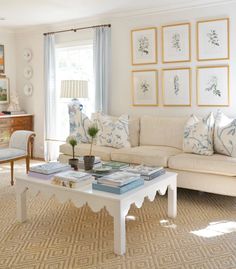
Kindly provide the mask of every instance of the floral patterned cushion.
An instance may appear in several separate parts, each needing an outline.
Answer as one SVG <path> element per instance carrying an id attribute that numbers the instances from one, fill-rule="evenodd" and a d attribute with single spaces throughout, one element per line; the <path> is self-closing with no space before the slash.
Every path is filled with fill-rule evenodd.
<path id="1" fill-rule="evenodd" d="M 129 147 L 131 146 L 129 140 L 129 117 L 128 115 L 124 115 L 120 116 L 117 120 L 113 120 L 113 118 L 107 115 L 101 113 L 97 113 L 96 117 L 94 120 L 97 125 L 99 129 L 99 131 L 96 143 L 97 145 L 106 146 L 117 148 Z"/>
<path id="2" fill-rule="evenodd" d="M 214 117 L 212 112 L 208 116 L 202 119 L 198 119 L 195 115 L 191 115 L 191 116 L 187 122 L 184 131 L 184 135 L 183 150 L 184 152 L 193 153 L 201 155 L 212 155 L 214 151 L 213 150 L 213 143 L 214 121 Z"/>
<path id="3" fill-rule="evenodd" d="M 80 143 L 89 143 L 90 141 L 90 139 L 87 133 L 87 131 L 88 127 L 92 124 L 91 120 L 83 113 L 78 109 L 70 109 L 69 113 L 70 127 L 70 136 L 72 136 L 76 137 L 77 141 Z"/>
<path id="4" fill-rule="evenodd" d="M 214 148 L 216 152 L 222 154 L 227 155 L 232 157 L 236 157 L 236 119 L 231 119 L 229 118 L 220 111 L 217 112 L 216 118 L 214 136 Z"/>

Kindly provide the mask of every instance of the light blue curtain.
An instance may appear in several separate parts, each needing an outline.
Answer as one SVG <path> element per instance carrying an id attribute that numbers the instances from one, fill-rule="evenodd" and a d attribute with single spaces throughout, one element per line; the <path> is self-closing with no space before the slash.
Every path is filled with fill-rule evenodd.
<path id="1" fill-rule="evenodd" d="M 102 26 L 94 28 L 94 64 L 95 86 L 95 111 L 101 111 L 108 114 L 109 89 L 110 70 L 111 50 L 111 27 L 104 27 Z"/>
<path id="2" fill-rule="evenodd" d="M 55 38 L 53 34 L 49 34 L 44 36 L 44 68 L 45 90 L 45 135 L 44 156 L 46 161 L 56 160 L 58 156 L 58 143 L 52 140 L 56 138 L 56 117 L 55 119 L 56 111 L 56 81 L 55 48 Z"/>

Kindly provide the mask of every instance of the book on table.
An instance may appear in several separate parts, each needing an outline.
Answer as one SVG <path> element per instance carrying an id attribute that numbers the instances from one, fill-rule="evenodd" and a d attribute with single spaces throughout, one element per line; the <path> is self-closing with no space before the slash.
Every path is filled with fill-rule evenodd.
<path id="1" fill-rule="evenodd" d="M 122 194 L 132 190 L 141 186 L 144 185 L 144 179 L 143 179 L 139 177 L 139 178 L 132 182 L 127 184 L 120 187 L 119 186 L 115 186 L 104 184 L 102 184 L 98 182 L 92 182 L 92 187 L 95 191 L 96 190 L 113 193 L 116 194 Z"/>
<path id="2" fill-rule="evenodd" d="M 140 174 L 143 179 L 147 180 L 151 180 L 155 178 L 164 174 L 165 174 L 166 171 L 165 170 L 163 167 L 155 167 L 143 165 L 133 165 L 123 169 L 125 171 L 133 173 Z"/>
<path id="3" fill-rule="evenodd" d="M 83 172 L 74 171 L 70 170 L 71 171 L 67 171 L 59 173 L 55 175 L 54 176 L 51 181 L 51 183 L 57 185 L 72 188 L 77 188 L 86 185 L 90 184 L 94 179 L 90 174 Z"/>
<path id="4" fill-rule="evenodd" d="M 55 174 L 60 172 L 69 170 L 71 169 L 70 165 L 61 163 L 59 162 L 50 162 L 44 164 L 33 166 L 31 167 L 28 175 L 32 177 L 38 177 L 43 179 L 44 178 L 46 179 L 51 177 Z"/>
<path id="5" fill-rule="evenodd" d="M 129 166 L 129 165 L 128 163 L 120 162 L 112 161 L 110 162 L 104 163 L 104 166 L 112 167 L 112 169 L 116 169 L 118 170 Z"/>
<path id="6" fill-rule="evenodd" d="M 126 185 L 140 178 L 140 175 L 124 171 L 120 171 L 98 178 L 97 181 L 100 185 L 101 184 L 112 186 L 123 187 L 121 186 Z"/>

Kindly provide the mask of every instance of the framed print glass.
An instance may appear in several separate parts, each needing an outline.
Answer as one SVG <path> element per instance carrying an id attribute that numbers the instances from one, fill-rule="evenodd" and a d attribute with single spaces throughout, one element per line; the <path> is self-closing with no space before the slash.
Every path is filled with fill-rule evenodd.
<path id="1" fill-rule="evenodd" d="M 136 106 L 157 106 L 158 104 L 158 86 L 157 79 L 158 81 L 157 74 L 157 70 L 151 69 L 153 70 L 138 70 L 132 71 L 132 87 L 133 105 Z"/>
<path id="2" fill-rule="evenodd" d="M 191 60 L 191 36 L 190 23 L 181 23 L 183 24 L 178 24 L 162 26 L 162 63 L 166 63 L 187 62 Z"/>
<path id="3" fill-rule="evenodd" d="M 5 73 L 5 62 L 4 49 L 4 45 L 0 45 L 0 71 L 1 75 L 3 73 Z"/>
<path id="4" fill-rule="evenodd" d="M 5 77 L 0 77 L 0 106 L 1 104 L 5 104 L 9 103 L 9 95 L 10 97 L 9 90 L 9 79 Z"/>
<path id="5" fill-rule="evenodd" d="M 157 64 L 157 28 L 153 27 L 149 27 L 151 28 L 147 28 L 132 30 L 131 33 L 131 43 L 132 65 Z"/>
<path id="6" fill-rule="evenodd" d="M 229 66 L 227 65 L 225 66 L 206 66 L 197 68 L 197 102 L 198 106 L 229 106 Z"/>
<path id="7" fill-rule="evenodd" d="M 189 68 L 176 68 L 172 69 L 163 69 L 162 72 L 162 84 L 163 98 L 163 102 L 164 106 L 191 106 L 191 69 Z"/>
<path id="8" fill-rule="evenodd" d="M 197 22 L 197 57 L 198 61 L 221 60 L 229 59 L 229 18 L 212 20 L 205 21 L 201 21 Z"/>

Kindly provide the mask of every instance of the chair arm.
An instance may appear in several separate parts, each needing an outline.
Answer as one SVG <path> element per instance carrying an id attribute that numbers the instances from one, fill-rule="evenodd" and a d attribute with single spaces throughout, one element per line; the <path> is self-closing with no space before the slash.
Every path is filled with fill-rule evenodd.
<path id="1" fill-rule="evenodd" d="M 30 141 L 35 137 L 35 133 L 31 131 L 19 130 L 21 131 L 16 131 L 12 134 L 10 139 L 9 146 L 11 148 L 15 148 L 23 150 L 29 155 L 30 147 Z"/>

